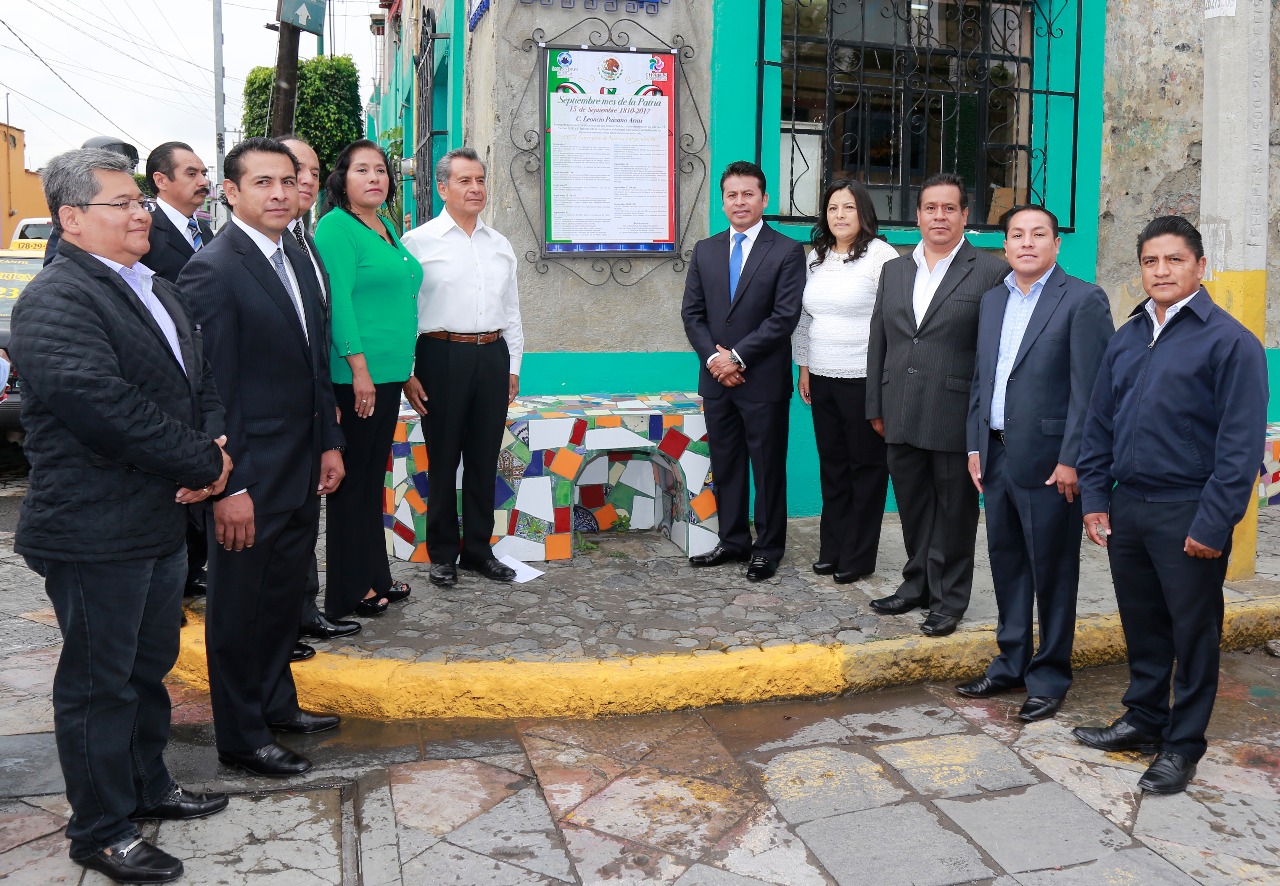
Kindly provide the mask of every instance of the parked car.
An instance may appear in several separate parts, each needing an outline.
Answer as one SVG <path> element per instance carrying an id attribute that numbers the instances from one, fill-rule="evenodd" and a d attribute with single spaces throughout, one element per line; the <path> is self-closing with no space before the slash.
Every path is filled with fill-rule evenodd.
<path id="1" fill-rule="evenodd" d="M 48 240 L 52 233 L 52 220 L 48 217 L 41 218 L 24 218 L 19 220 L 9 246 L 9 250 L 17 250 L 43 253 Z"/>
<path id="2" fill-rule="evenodd" d="M 42 269 L 43 251 L 11 250 L 0 250 L 0 351 L 7 348 L 10 335 L 10 319 L 14 304 L 26 286 Z M 11 368 L 7 398 L 0 402 L 0 432 L 11 441 L 20 440 L 22 433 L 20 418 L 21 404 L 21 385 L 18 373 Z"/>

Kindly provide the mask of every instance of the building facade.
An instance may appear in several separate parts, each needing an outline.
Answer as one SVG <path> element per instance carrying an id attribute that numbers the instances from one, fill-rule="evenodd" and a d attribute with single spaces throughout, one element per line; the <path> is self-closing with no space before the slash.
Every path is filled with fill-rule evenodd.
<path id="1" fill-rule="evenodd" d="M 769 178 L 768 220 L 791 236 L 807 240 L 822 183 L 834 174 L 859 177 L 872 188 L 886 239 L 902 250 L 915 245 L 914 189 L 929 173 L 960 171 L 970 184 L 970 240 L 980 247 L 999 249 L 998 214 L 1014 203 L 1041 202 L 1053 209 L 1064 225 L 1061 263 L 1068 272 L 1104 285 L 1121 320 L 1141 297 L 1134 248 L 1136 233 L 1153 216 L 1171 211 L 1199 221 L 1205 23 L 1198 4 L 1151 0 L 630 0 L 386 0 L 383 83 L 374 99 L 378 133 L 403 125 L 405 152 L 416 160 L 416 224 L 438 211 L 429 166 L 445 151 L 462 143 L 476 148 L 489 166 L 490 206 L 485 219 L 510 238 L 522 263 L 519 279 L 528 351 L 522 388 L 527 393 L 647 392 L 692 389 L 697 371 L 679 319 L 686 253 L 697 239 L 726 227 L 718 197 L 719 172 L 733 159 L 757 160 Z M 547 249 L 546 77 L 554 48 L 664 50 L 676 55 L 675 250 L 657 255 L 568 255 Z M 808 410 L 796 398 L 792 418 L 790 506 L 794 515 L 818 513 L 816 459 Z M 1273 391 L 1280 389 L 1280 200 L 1270 208 L 1265 342 L 1271 362 Z M 1280 15 L 1272 14 L 1269 36 L 1272 107 L 1280 101 Z M 1271 194 L 1280 194 L 1280 146 L 1273 127 L 1269 148 Z M 1273 396 L 1272 421 L 1280 420 L 1280 396 Z"/>
<path id="2" fill-rule="evenodd" d="M 49 212 L 44 197 L 39 173 L 25 169 L 25 135 L 24 130 L 0 123 L 0 137 L 3 141 L 3 161 L 0 165 L 0 248 L 7 248 L 20 220 L 25 218 L 49 216 Z"/>

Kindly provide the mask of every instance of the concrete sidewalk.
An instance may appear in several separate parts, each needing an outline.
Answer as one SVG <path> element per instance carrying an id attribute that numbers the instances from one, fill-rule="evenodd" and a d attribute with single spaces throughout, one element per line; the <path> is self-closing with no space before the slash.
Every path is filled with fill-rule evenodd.
<path id="1" fill-rule="evenodd" d="M 365 620 L 363 633 L 349 640 L 318 644 L 318 657 L 294 668 L 301 692 L 313 707 L 377 717 L 442 717 L 587 716 L 642 712 L 791 697 L 812 697 L 924 681 L 977 675 L 994 655 L 996 614 L 984 528 L 980 526 L 973 598 L 957 634 L 932 640 L 918 633 L 923 612 L 883 617 L 869 608 L 868 601 L 894 591 L 905 556 L 897 514 L 888 514 L 882 535 L 877 573 L 849 586 L 811 573 L 817 553 L 818 518 L 791 520 L 786 557 L 776 577 L 760 584 L 747 583 L 742 565 L 695 570 L 664 537 L 646 532 L 596 534 L 574 560 L 538 565 L 546 574 L 523 585 L 493 583 L 463 572 L 455 588 L 432 587 L 421 564 L 396 563 L 393 572 L 415 588 L 413 596 L 380 618 Z M 1258 579 L 1228 585 L 1226 645 L 1235 649 L 1280 636 L 1280 509 L 1269 509 L 1260 520 Z M 1124 644 L 1104 550 L 1084 541 L 1075 657 L 1079 667 L 1124 661 Z M 206 686 L 200 602 L 194 602 L 177 673 L 193 687 Z"/>
<path id="2" fill-rule="evenodd" d="M 1118 713 L 1127 674 L 1123 665 L 1082 671 L 1059 718 L 1029 725 L 1017 721 L 1018 694 L 974 702 L 939 684 L 828 699 L 579 721 L 562 719 L 345 721 L 335 733 L 284 739 L 317 763 L 307 776 L 280 782 L 236 774 L 216 763 L 206 696 L 181 689 L 167 759 L 176 778 L 191 789 L 230 791 L 230 808 L 207 820 L 145 824 L 143 835 L 185 861 L 187 885 L 499 886 L 644 883 L 683 886 L 1097 886 L 1229 886 L 1280 883 L 1280 705 L 1278 660 L 1258 652 L 1225 656 L 1208 753 L 1186 795 L 1141 796 L 1135 785 L 1149 759 L 1132 753 L 1103 753 L 1073 742 L 1070 726 L 1108 722 Z M 11 654 L 0 673 L 0 880 L 18 886 L 108 883 L 69 862 L 63 829 L 67 814 L 52 737 L 10 717 L 10 684 L 34 673 L 14 669 Z"/>

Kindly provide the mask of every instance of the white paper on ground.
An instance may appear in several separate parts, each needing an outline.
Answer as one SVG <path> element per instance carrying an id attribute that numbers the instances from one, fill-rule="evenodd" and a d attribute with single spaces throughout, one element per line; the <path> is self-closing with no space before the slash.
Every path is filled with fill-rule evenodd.
<path id="1" fill-rule="evenodd" d="M 524 583 L 532 580 L 544 574 L 544 572 L 533 567 L 509 555 L 499 557 L 500 562 L 515 570 L 516 574 L 513 581 L 516 583 Z"/>

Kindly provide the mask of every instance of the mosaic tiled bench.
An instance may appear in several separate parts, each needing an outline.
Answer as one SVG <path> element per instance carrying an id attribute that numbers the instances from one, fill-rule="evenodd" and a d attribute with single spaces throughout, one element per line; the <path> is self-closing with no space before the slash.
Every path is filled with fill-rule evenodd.
<path id="1" fill-rule="evenodd" d="M 569 560 L 574 553 L 574 534 L 621 529 L 659 529 L 689 556 L 707 552 L 718 542 L 718 523 L 701 398 L 692 393 L 666 393 L 649 395 L 520 397 L 510 408 L 495 481 L 495 556 L 510 555 L 523 561 Z M 418 415 L 403 403 L 386 478 L 384 520 L 389 554 L 403 560 L 427 562 L 425 536 L 428 459 Z"/>
<path id="2" fill-rule="evenodd" d="M 1272 423 L 1268 425 L 1263 464 L 1263 472 L 1260 490 L 1260 507 L 1280 506 L 1280 423 Z"/>

